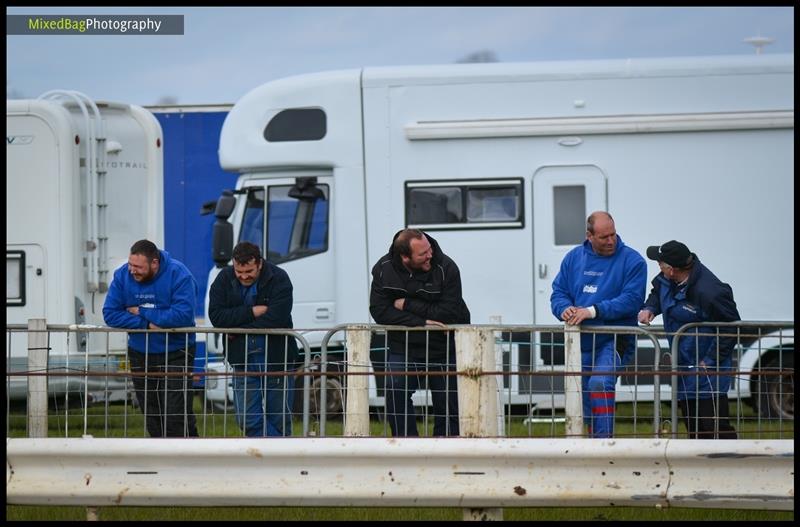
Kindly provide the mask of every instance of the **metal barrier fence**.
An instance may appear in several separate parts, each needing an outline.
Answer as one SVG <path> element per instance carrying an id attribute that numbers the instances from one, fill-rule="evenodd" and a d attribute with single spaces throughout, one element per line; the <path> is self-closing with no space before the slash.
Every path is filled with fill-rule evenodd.
<path id="1" fill-rule="evenodd" d="M 161 334 L 188 342 L 186 333 L 239 335 L 256 333 L 251 330 L 198 328 L 132 331 L 81 326 L 38 326 L 7 326 L 7 437 L 57 435 L 67 437 L 90 434 L 96 437 L 148 437 L 142 410 L 151 400 L 168 406 L 159 412 L 165 430 L 170 416 L 179 420 L 180 436 L 191 435 L 188 409 L 192 407 L 200 437 L 240 437 L 248 414 L 237 419 L 235 382 L 245 383 L 239 394 L 248 402 L 248 380 L 260 380 L 264 391 L 277 391 L 278 404 L 295 423 L 290 435 L 314 436 L 345 435 L 404 436 L 458 435 L 459 422 L 460 387 L 475 377 L 493 378 L 496 412 L 493 436 L 524 437 L 591 437 L 582 421 L 587 408 L 581 404 L 578 383 L 592 376 L 577 363 L 567 365 L 568 338 L 564 326 L 454 326 L 450 328 L 412 328 L 372 325 L 338 326 L 327 331 L 313 350 L 302 330 L 265 330 L 257 334 L 281 336 L 282 342 L 294 339 L 301 351 L 299 361 L 268 365 L 266 371 L 231 368 L 222 358 L 206 355 L 196 364 L 187 355 L 172 369 L 166 366 L 159 372 L 136 371 L 120 337 L 129 332 Z M 689 324 L 671 336 L 656 328 L 610 327 L 580 330 L 573 340 L 587 337 L 593 347 L 600 347 L 604 338 L 613 350 L 629 345 L 613 373 L 614 389 L 599 395 L 608 399 L 614 438 L 687 437 L 684 425 L 691 420 L 679 415 L 683 379 L 705 377 L 717 383 L 726 376 L 732 379 L 729 391 L 730 422 L 741 439 L 793 439 L 793 323 L 745 322 L 713 325 L 712 333 L 696 334 L 697 324 Z M 679 342 L 709 339 L 715 342 L 714 359 L 720 365 L 720 339 L 734 338 L 737 346 L 729 368 L 688 371 L 679 361 Z M 479 361 L 489 360 L 481 371 L 463 365 L 462 346 L 454 346 L 455 337 L 470 327 L 483 332 L 491 342 Z M 171 386 L 193 404 L 176 413 L 161 399 Z M 137 401 L 133 384 L 143 379 L 145 399 Z M 29 390 L 37 405 L 23 406 Z M 366 402 L 358 405 L 353 393 L 362 393 Z M 42 423 L 41 413 L 47 414 L 46 424 L 30 429 L 33 423 Z M 712 417 L 715 434 L 719 434 L 719 419 Z M 572 396 L 573 408 L 565 411 Z"/>
<path id="2" fill-rule="evenodd" d="M 598 506 L 719 508 L 793 510 L 793 444 L 789 441 L 713 441 L 658 439 L 581 440 L 544 441 L 531 438 L 422 438 L 404 441 L 374 438 L 302 438 L 267 441 L 255 439 L 227 440 L 54 438 L 7 440 L 7 501 L 11 504 L 110 506 L 327 506 L 574 507 Z"/>
<path id="3" fill-rule="evenodd" d="M 363 325 L 333 327 L 322 339 L 319 357 L 313 357 L 306 338 L 296 330 L 272 330 L 260 333 L 283 338 L 284 362 L 257 364 L 261 369 L 213 367 L 206 356 L 199 372 L 192 371 L 189 352 L 176 349 L 175 371 L 167 367 L 173 357 L 138 366 L 132 354 L 114 355 L 108 344 L 114 331 L 107 328 L 55 328 L 37 320 L 27 330 L 27 370 L 7 370 L 7 502 L 14 504 L 57 504 L 90 506 L 116 505 L 463 506 L 465 519 L 502 518 L 501 507 L 570 506 L 669 506 L 793 510 L 793 419 L 793 385 L 782 384 L 793 380 L 793 329 L 782 328 L 753 344 L 742 345 L 745 325 L 733 326 L 739 340 L 735 368 L 710 372 L 715 376 L 734 375 L 736 385 L 727 394 L 736 400 L 738 438 L 755 435 L 761 439 L 732 441 L 675 440 L 676 406 L 688 392 L 673 380 L 698 376 L 677 359 L 681 334 L 701 341 L 688 325 L 674 335 L 671 355 L 662 354 L 662 337 L 651 329 L 606 327 L 589 331 L 555 326 L 462 326 L 437 329 Z M 302 435 L 389 436 L 413 435 L 421 419 L 422 435 L 462 435 L 456 438 L 348 437 L 347 441 L 330 437 L 276 438 L 269 443 L 249 438 L 238 441 L 167 439 L 154 442 L 146 435 L 194 435 L 191 416 L 200 408 L 197 436 L 238 438 L 254 412 L 246 413 L 247 386 L 236 381 L 266 381 L 301 377 L 303 388 L 293 389 L 288 380 L 277 386 L 278 409 L 302 397 Z M 84 333 L 86 347 L 80 369 L 48 363 L 48 351 L 57 348 L 51 337 L 59 332 Z M 82 379 L 77 416 L 68 405 L 48 418 L 49 389 L 66 386 L 66 402 L 72 377 Z M 599 419 L 610 419 L 614 438 L 587 440 L 583 414 L 596 400 L 602 403 Z M 27 378 L 27 418 L 11 414 L 12 379 Z M 102 427 L 90 423 L 89 386 L 103 386 Z M 606 347 L 612 351 L 612 376 L 592 354 L 581 354 L 581 346 Z M 758 382 L 775 377 L 780 387 L 763 393 L 741 384 L 745 375 Z M 285 354 L 288 338 L 299 342 L 304 353 L 301 368 Z M 203 384 L 202 401 L 194 401 L 189 389 L 194 377 L 223 382 Z M 672 430 L 663 423 L 662 396 L 670 391 Z M 105 332 L 106 352 L 92 352 L 91 334 Z M 166 402 L 146 420 L 147 397 Z M 739 414 L 745 392 L 755 401 L 756 410 Z M 592 376 L 613 384 L 613 393 L 593 385 Z M 53 419 L 65 438 L 47 438 Z M 343 419 L 337 430 L 325 426 L 334 413 Z M 82 431 L 67 427 L 70 417 L 81 419 Z M 176 392 L 183 411 L 176 411 L 169 392 Z M 115 357 L 122 371 L 109 372 L 110 358 Z M 24 328 L 8 328 L 9 351 L 13 349 L 12 334 Z M 89 367 L 97 355 L 106 358 L 102 366 Z M 253 331 L 212 330 L 235 336 Z M 209 330 L 180 328 L 163 333 Z M 678 366 L 663 370 L 664 358 Z M 772 403 L 782 405 L 777 415 L 770 410 Z M 717 346 L 716 362 L 726 364 Z M 122 405 L 122 418 L 110 409 Z M 597 427 L 594 411 L 587 425 Z M 170 419 L 180 427 L 170 434 Z M 127 411 L 134 399 L 140 410 Z M 229 411 L 231 396 L 238 411 Z M 148 379 L 159 388 L 147 390 Z M 221 392 L 221 401 L 208 396 Z M 344 408 L 328 407 L 331 400 Z"/>

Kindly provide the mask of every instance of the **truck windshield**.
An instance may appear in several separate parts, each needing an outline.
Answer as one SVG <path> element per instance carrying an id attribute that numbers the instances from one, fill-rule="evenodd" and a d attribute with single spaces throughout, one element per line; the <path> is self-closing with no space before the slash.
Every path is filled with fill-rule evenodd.
<path id="1" fill-rule="evenodd" d="M 290 196 L 291 185 L 278 185 L 274 186 L 254 188 L 248 192 L 247 199 L 238 241 L 249 241 L 259 246 L 263 250 L 266 243 L 268 249 L 265 254 L 269 261 L 276 264 L 323 252 L 328 248 L 328 228 L 329 194 L 327 185 L 317 185 L 323 195 L 315 199 L 297 199 Z M 269 199 L 264 199 L 265 193 Z M 265 227 L 265 213 L 267 219 Z"/>

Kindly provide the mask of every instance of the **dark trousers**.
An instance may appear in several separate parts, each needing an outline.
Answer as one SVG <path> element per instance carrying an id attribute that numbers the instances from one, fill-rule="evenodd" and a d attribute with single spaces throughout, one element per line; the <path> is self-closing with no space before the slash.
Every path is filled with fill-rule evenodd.
<path id="1" fill-rule="evenodd" d="M 690 439 L 737 439 L 737 433 L 729 421 L 729 407 L 727 395 L 717 395 L 707 398 L 678 400 L 679 404 Z"/>
<path id="2" fill-rule="evenodd" d="M 157 375 L 133 375 L 133 383 L 138 404 L 145 417 L 146 427 L 150 437 L 198 437 L 196 421 L 192 406 L 192 376 L 179 375 L 165 376 L 164 373 L 185 373 L 193 367 L 195 348 L 191 347 L 187 351 L 183 349 L 167 353 L 141 353 L 129 348 L 128 352 L 132 372 L 153 374 Z"/>
<path id="3" fill-rule="evenodd" d="M 425 371 L 433 372 L 456 371 L 454 353 L 451 352 L 450 360 L 440 359 L 432 359 L 428 365 L 409 359 L 407 363 L 404 354 L 388 353 L 386 370 L 393 374 L 386 377 L 385 389 L 387 418 L 394 437 L 418 436 L 415 411 L 411 398 L 412 393 L 421 387 L 426 388 L 424 377 L 421 384 L 419 375 L 399 375 L 399 373 Z M 427 387 L 431 390 L 434 419 L 433 436 L 459 436 L 457 376 L 432 375 L 427 377 Z"/>

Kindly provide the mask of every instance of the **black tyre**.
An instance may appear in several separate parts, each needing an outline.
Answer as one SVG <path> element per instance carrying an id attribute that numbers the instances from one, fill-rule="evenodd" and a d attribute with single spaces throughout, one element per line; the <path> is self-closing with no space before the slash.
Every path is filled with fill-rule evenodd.
<path id="1" fill-rule="evenodd" d="M 340 416 L 343 412 L 344 408 L 344 390 L 340 380 L 334 377 L 327 377 L 326 382 L 327 389 L 326 394 L 325 409 L 327 418 L 336 417 Z M 322 382 L 321 378 L 316 378 L 312 384 L 311 388 L 310 411 L 313 414 L 318 414 L 320 410 L 321 396 L 321 388 Z"/>
<path id="2" fill-rule="evenodd" d="M 755 388 L 753 398 L 757 403 L 759 414 L 762 418 L 788 420 L 793 420 L 794 414 L 794 381 L 793 356 L 791 352 L 783 354 L 781 364 L 777 357 L 773 359 L 761 368 L 761 374 L 753 384 Z"/>

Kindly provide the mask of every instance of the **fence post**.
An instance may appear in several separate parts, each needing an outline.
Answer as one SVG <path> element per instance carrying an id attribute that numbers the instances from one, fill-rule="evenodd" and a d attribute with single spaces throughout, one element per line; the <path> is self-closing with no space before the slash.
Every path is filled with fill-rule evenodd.
<path id="1" fill-rule="evenodd" d="M 504 388 L 503 361 L 503 347 L 502 340 L 503 334 L 502 330 L 494 331 L 495 343 L 495 366 L 497 371 L 502 373 L 497 375 L 497 398 L 498 412 L 497 419 L 498 423 L 497 436 L 506 436 L 504 395 L 503 392 Z M 493 315 L 489 317 L 490 324 L 499 326 L 502 325 L 502 315 Z M 511 371 L 511 366 L 510 362 L 511 354 L 511 348 L 513 340 L 509 331 L 509 371 Z M 511 382 L 509 376 L 509 387 Z M 509 398 L 509 409 L 510 407 L 510 396 Z"/>
<path id="2" fill-rule="evenodd" d="M 565 420 L 566 428 L 565 433 L 568 438 L 583 436 L 582 396 L 582 375 L 577 375 L 582 371 L 581 362 L 580 332 L 578 326 L 565 324 L 565 373 L 577 373 L 576 375 L 565 375 Z"/>
<path id="3" fill-rule="evenodd" d="M 344 436 L 369 436 L 368 375 L 347 375 L 346 404 L 344 431 Z M 371 333 L 367 325 L 355 325 L 347 327 L 346 334 L 347 364 L 346 373 L 369 372 L 369 354 Z"/>
<path id="4" fill-rule="evenodd" d="M 28 376 L 27 412 L 28 438 L 47 437 L 48 433 L 47 423 L 48 401 L 48 377 L 44 375 Z M 48 357 L 48 335 L 46 331 L 47 325 L 45 319 L 28 319 L 28 372 L 47 373 Z"/>
<path id="5" fill-rule="evenodd" d="M 459 423 L 460 435 L 466 437 L 486 437 L 497 436 L 499 431 L 498 392 L 497 375 L 483 375 L 483 372 L 492 371 L 496 368 L 494 331 L 474 327 L 456 328 L 456 355 L 458 371 L 467 374 L 458 376 Z M 463 520 L 503 521 L 503 508 L 463 508 Z"/>

